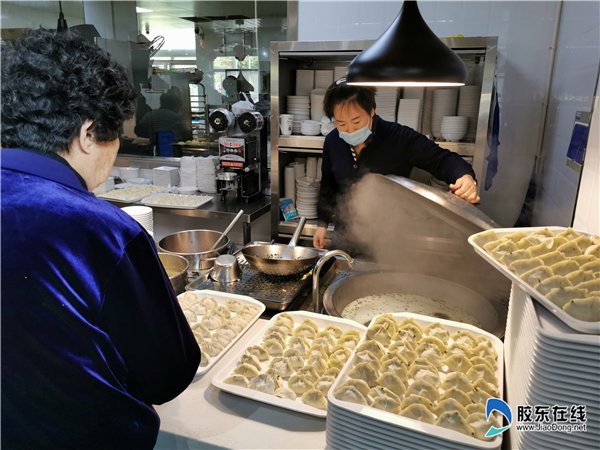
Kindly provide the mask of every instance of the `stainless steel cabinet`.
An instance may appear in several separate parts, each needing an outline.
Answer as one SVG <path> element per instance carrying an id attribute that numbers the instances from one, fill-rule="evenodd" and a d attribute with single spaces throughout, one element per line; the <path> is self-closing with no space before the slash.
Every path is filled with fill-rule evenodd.
<path id="1" fill-rule="evenodd" d="M 279 114 L 286 112 L 286 98 L 290 95 L 295 95 L 296 69 L 331 70 L 342 65 L 347 66 L 357 54 L 373 42 L 364 39 L 363 41 L 342 41 L 308 42 L 288 41 L 272 42 L 270 59 L 271 63 L 271 166 L 272 216 L 271 227 L 273 239 L 293 234 L 294 223 L 287 223 L 282 220 L 278 205 L 283 193 L 284 179 L 284 167 L 297 156 L 313 156 L 321 154 L 324 141 L 324 136 L 305 136 L 301 135 L 281 136 L 279 130 Z M 464 60 L 469 70 L 468 84 L 481 85 L 481 91 L 474 138 L 469 141 L 451 142 L 438 142 L 441 146 L 458 153 L 471 163 L 481 184 L 484 180 L 486 165 L 487 139 L 490 127 L 492 95 L 496 59 L 497 37 L 442 38 L 442 40 Z M 419 130 L 428 135 L 428 121 L 431 116 L 433 88 L 427 88 L 424 93 Z M 308 220 L 302 235 L 311 236 L 316 228 L 316 220 Z M 398 91 L 398 99 L 403 94 Z"/>

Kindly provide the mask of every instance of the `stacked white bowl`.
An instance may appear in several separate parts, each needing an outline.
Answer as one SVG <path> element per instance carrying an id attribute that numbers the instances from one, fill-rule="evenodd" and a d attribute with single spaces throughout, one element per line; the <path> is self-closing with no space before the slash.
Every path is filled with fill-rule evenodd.
<path id="1" fill-rule="evenodd" d="M 310 97 L 310 112 L 311 120 L 320 121 L 323 115 L 323 102 L 326 90 L 324 89 L 312 89 Z"/>
<path id="2" fill-rule="evenodd" d="M 141 225 L 144 227 L 149 234 L 153 234 L 153 212 L 152 208 L 145 206 L 128 206 L 126 207 L 122 207 L 121 209 L 137 221 Z"/>
<path id="3" fill-rule="evenodd" d="M 312 120 L 303 120 L 301 123 L 301 134 L 304 135 L 311 136 L 315 136 L 320 134 L 321 123 L 320 121 Z"/>
<path id="4" fill-rule="evenodd" d="M 448 88 L 444 89 L 437 89 L 433 91 L 431 125 L 431 132 L 435 138 L 442 138 L 441 129 L 441 124 L 443 116 L 452 116 L 456 115 L 458 92 L 458 88 Z"/>
<path id="5" fill-rule="evenodd" d="M 477 85 L 473 85 L 471 86 L 463 86 L 459 88 L 458 115 L 468 117 L 468 125 L 466 135 L 466 140 L 475 140 L 477 120 L 480 99 L 481 87 Z"/>
<path id="6" fill-rule="evenodd" d="M 317 208 L 320 186 L 320 182 L 314 178 L 310 177 L 301 177 L 296 179 L 296 205 L 298 213 L 308 219 L 317 219 Z"/>
<path id="7" fill-rule="evenodd" d="M 468 122 L 468 117 L 464 116 L 444 116 L 442 119 L 440 129 L 442 138 L 448 141 L 460 141 L 466 135 Z"/>
<path id="8" fill-rule="evenodd" d="M 286 113 L 294 116 L 292 132 L 294 134 L 300 134 L 301 130 L 300 128 L 302 120 L 310 120 L 310 96 L 306 95 L 298 95 L 294 96 L 287 96 L 287 108 Z"/>

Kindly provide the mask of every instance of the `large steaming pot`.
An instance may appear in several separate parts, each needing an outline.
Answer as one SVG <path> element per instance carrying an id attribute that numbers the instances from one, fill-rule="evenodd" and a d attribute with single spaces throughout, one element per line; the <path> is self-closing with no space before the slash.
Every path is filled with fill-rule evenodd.
<path id="1" fill-rule="evenodd" d="M 214 250 L 210 251 L 214 243 L 221 237 L 222 233 L 217 231 L 201 229 L 199 230 L 188 230 L 179 232 L 166 236 L 159 241 L 158 245 L 161 250 L 170 253 L 174 253 L 184 257 L 190 262 L 189 271 L 196 272 L 209 269 L 214 265 L 215 260 L 219 255 L 227 252 L 230 242 L 228 237 L 223 238 L 222 244 Z"/>
<path id="2" fill-rule="evenodd" d="M 369 249 L 369 260 L 377 263 L 376 273 L 353 274 L 346 279 L 333 283 L 325 292 L 324 307 L 329 314 L 339 316 L 346 305 L 358 298 L 378 294 L 409 294 L 438 299 L 450 307 L 431 311 L 430 315 L 456 320 L 462 311 L 467 313 L 486 330 L 499 336 L 503 335 L 507 314 L 510 283 L 499 271 L 482 261 L 467 241 L 470 235 L 498 226 L 479 209 L 451 193 L 402 177 L 367 174 L 353 187 L 345 203 L 346 213 L 353 221 L 348 226 L 350 236 L 363 248 Z M 419 314 L 419 304 L 407 310 Z M 457 314 L 447 313 L 455 308 Z"/>

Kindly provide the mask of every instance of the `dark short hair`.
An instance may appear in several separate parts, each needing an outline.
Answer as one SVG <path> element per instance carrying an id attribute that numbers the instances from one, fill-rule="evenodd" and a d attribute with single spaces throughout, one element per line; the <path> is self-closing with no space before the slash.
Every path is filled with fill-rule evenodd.
<path id="1" fill-rule="evenodd" d="M 124 121 L 133 116 L 133 103 L 136 93 L 123 67 L 110 58 L 108 53 L 71 32 L 55 33 L 44 29 L 28 30 L 21 38 L 2 44 L 1 61 L 1 142 L 3 147 L 21 147 L 45 153 L 68 150 L 70 144 L 77 135 L 85 121 L 92 120 L 95 140 L 102 143 L 117 138 Z"/>
<path id="2" fill-rule="evenodd" d="M 333 112 L 336 105 L 356 103 L 363 109 L 369 113 L 376 108 L 375 96 L 376 88 L 348 85 L 344 77 L 334 82 L 327 88 L 323 102 L 323 111 L 328 118 L 333 118 Z"/>

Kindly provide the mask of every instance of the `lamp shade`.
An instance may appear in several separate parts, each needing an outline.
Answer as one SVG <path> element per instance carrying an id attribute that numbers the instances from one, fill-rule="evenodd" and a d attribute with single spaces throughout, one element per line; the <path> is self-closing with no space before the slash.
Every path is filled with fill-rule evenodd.
<path id="1" fill-rule="evenodd" d="M 422 17 L 415 1 L 405 1 L 398 16 L 384 33 L 369 47 L 356 56 L 349 66 L 346 77 L 348 84 L 374 86 L 457 86 L 464 85 L 467 77 L 467 69 L 461 58 L 457 55 L 433 33 Z"/>

